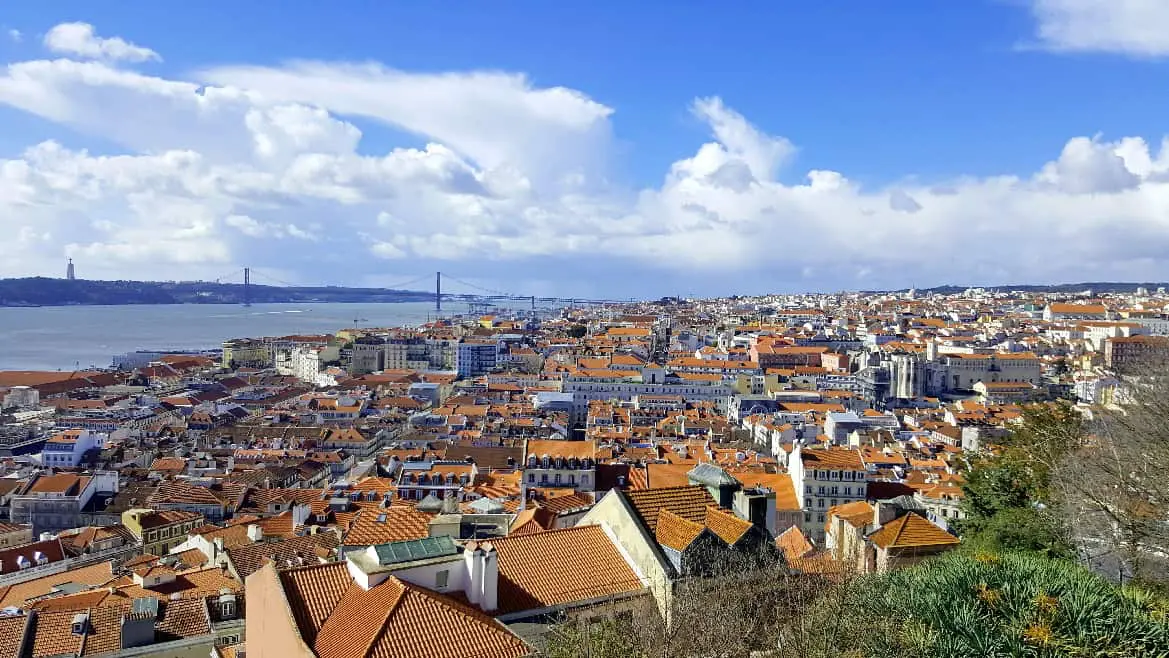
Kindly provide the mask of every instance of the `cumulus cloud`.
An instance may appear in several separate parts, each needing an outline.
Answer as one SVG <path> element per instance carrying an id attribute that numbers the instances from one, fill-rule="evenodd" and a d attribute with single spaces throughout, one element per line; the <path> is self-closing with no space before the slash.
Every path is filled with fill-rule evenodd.
<path id="1" fill-rule="evenodd" d="M 6 32 L 10 40 L 15 43 L 20 43 L 23 39 L 23 35 L 21 31 L 14 28 L 9 28 Z"/>
<path id="2" fill-rule="evenodd" d="M 605 161 L 614 111 L 576 90 L 535 86 L 523 75 L 503 73 L 416 74 L 373 65 L 302 62 L 280 67 L 229 67 L 201 72 L 196 81 L 144 75 L 108 60 L 65 58 L 16 62 L 0 73 L 0 102 L 117 145 L 123 152 L 106 155 L 48 140 L 0 163 L 0 230 L 17 239 L 0 242 L 0 276 L 56 273 L 69 255 L 94 277 L 212 278 L 247 264 L 298 282 L 396 283 L 432 270 L 473 272 L 490 287 L 528 293 L 533 279 L 548 293 L 613 296 L 720 293 L 801 288 L 831 289 L 953 282 L 978 283 L 1161 278 L 1169 259 L 1169 148 L 1134 137 L 1074 136 L 1035 172 L 866 188 L 839 171 L 816 169 L 799 178 L 797 150 L 790 140 L 761 129 L 717 97 L 696 99 L 690 111 L 709 128 L 709 139 L 686 157 L 663 165 L 660 183 L 639 189 L 613 184 Z M 377 120 L 425 138 L 425 146 L 364 153 L 361 132 L 346 116 Z"/>
<path id="3" fill-rule="evenodd" d="M 1037 22 L 1037 35 L 1042 45 L 1060 51 L 1106 52 L 1148 57 L 1169 55 L 1169 3 L 1162 0 L 1031 0 L 1031 10 Z"/>
<path id="4" fill-rule="evenodd" d="M 543 172 L 560 175 L 596 166 L 603 154 L 597 151 L 607 142 L 611 109 L 579 92 L 561 87 L 537 88 L 522 74 L 491 72 L 420 74 L 400 71 L 377 64 L 343 64 L 320 62 L 296 62 L 284 67 L 228 66 L 203 71 L 201 77 L 208 83 L 258 92 L 268 99 L 327 107 L 331 112 L 374 119 L 443 144 L 488 170 L 513 164 L 533 175 Z"/>
<path id="5" fill-rule="evenodd" d="M 135 45 L 119 37 L 105 38 L 98 36 L 93 26 L 83 22 L 68 22 L 56 25 L 47 32 L 44 38 L 44 45 L 50 51 L 67 55 L 73 55 L 89 58 L 116 61 L 139 62 L 162 59 L 151 49 Z"/>
<path id="6" fill-rule="evenodd" d="M 1071 194 L 1114 193 L 1138 187 L 1141 182 L 1141 177 L 1129 169 L 1129 165 L 1119 152 L 1121 145 L 1102 143 L 1096 138 L 1077 137 L 1068 141 L 1057 160 L 1045 165 L 1037 178 Z M 1148 159 L 1148 150 L 1130 143 L 1131 157 Z"/>

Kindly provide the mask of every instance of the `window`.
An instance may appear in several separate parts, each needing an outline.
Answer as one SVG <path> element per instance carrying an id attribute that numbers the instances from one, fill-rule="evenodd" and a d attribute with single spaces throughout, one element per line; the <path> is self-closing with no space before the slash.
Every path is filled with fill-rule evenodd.
<path id="1" fill-rule="evenodd" d="M 549 477 L 547 473 L 541 475 L 541 484 L 547 484 Z"/>
<path id="2" fill-rule="evenodd" d="M 810 523 L 812 517 L 811 513 L 805 513 L 804 515 L 804 519 L 805 523 Z"/>
<path id="3" fill-rule="evenodd" d="M 837 506 L 839 501 L 836 499 L 832 499 L 830 502 L 830 506 L 834 506 L 833 507 Z"/>
<path id="4" fill-rule="evenodd" d="M 831 495 L 838 495 L 838 491 L 839 487 L 835 486 L 831 486 Z"/>
<path id="5" fill-rule="evenodd" d="M 818 515 L 817 513 L 817 521 L 818 523 L 822 523 L 825 521 L 825 517 L 823 513 L 819 513 Z"/>
<path id="6" fill-rule="evenodd" d="M 557 486 L 561 484 L 561 475 L 560 473 L 556 473 L 554 477 L 554 482 Z"/>
<path id="7" fill-rule="evenodd" d="M 824 486 L 819 486 L 817 492 L 817 494 L 821 495 L 825 495 L 826 491 L 826 487 Z"/>
<path id="8" fill-rule="evenodd" d="M 813 489 L 811 485 L 806 485 L 805 489 L 805 493 L 807 494 L 811 494 L 813 493 Z"/>
<path id="9" fill-rule="evenodd" d="M 435 588 L 438 589 L 443 589 L 447 587 L 449 579 L 449 570 L 441 570 L 436 573 Z"/>
<path id="10" fill-rule="evenodd" d="M 852 488 L 850 487 L 845 487 L 844 490 L 844 495 L 847 496 L 851 496 L 852 494 Z"/>
<path id="11" fill-rule="evenodd" d="M 820 508 L 824 508 L 825 502 L 825 500 L 821 498 L 822 499 L 817 499 L 817 507 Z"/>
<path id="12" fill-rule="evenodd" d="M 528 476 L 528 482 L 530 483 L 534 483 L 535 481 L 535 474 L 533 473 L 529 473 Z"/>

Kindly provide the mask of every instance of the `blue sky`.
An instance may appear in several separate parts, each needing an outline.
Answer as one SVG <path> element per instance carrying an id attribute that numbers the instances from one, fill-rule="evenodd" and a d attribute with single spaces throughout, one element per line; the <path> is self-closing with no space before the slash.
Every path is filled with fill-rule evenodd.
<path id="1" fill-rule="evenodd" d="M 282 279 L 312 282 L 314 263 L 324 260 L 335 283 L 381 283 L 416 270 L 455 269 L 482 282 L 577 294 L 625 289 L 647 295 L 684 289 L 698 294 L 939 284 L 1082 280 L 1096 277 L 1169 279 L 1157 247 L 1164 238 L 1161 158 L 1169 11 L 1155 0 L 937 0 L 707 3 L 456 3 L 296 2 L 277 3 L 13 2 L 0 14 L 2 28 L 20 32 L 0 45 L 10 72 L 0 84 L 0 157 L 33 164 L 41 183 L 57 179 L 36 167 L 110 167 L 101 154 L 142 158 L 186 150 L 201 155 L 199 176 L 219 181 L 241 168 L 286 180 L 257 198 L 192 184 L 190 167 L 166 181 L 125 183 L 126 171 L 93 171 L 95 191 L 37 190 L 14 206 L 27 244 L 0 275 L 51 272 L 70 254 L 97 276 L 141 276 L 163 270 L 196 278 L 246 262 L 279 272 Z M 228 148 L 249 109 L 281 105 L 324 110 L 334 134 L 306 146 L 285 123 L 280 163 Z M 313 189 L 301 176 L 320 148 L 354 167 L 388 156 L 422 153 L 441 180 L 372 180 L 373 189 Z M 249 107 L 184 109 L 180 82 L 247 91 Z M 92 25 L 91 42 L 50 42 L 47 35 L 62 22 Z M 112 37 L 154 52 L 154 57 L 122 56 L 90 47 Z M 65 152 L 46 166 L 26 150 L 49 139 Z M 373 65 L 339 92 L 334 72 L 357 63 Z M 1140 245 L 1101 236 L 1118 226 L 1146 238 Z M 450 187 L 454 168 L 488 191 Z M 452 75 L 461 78 L 430 93 L 415 85 Z M 149 108 L 129 126 L 121 104 Z M 411 97 L 384 109 L 378 99 L 403 93 Z M 101 103 L 103 116 L 82 116 L 85 103 Z M 573 96 L 540 105 L 555 87 Z M 336 122 L 361 132 L 352 145 Z M 200 149 L 223 134 L 223 149 Z M 720 99 L 698 112 L 698 100 Z M 426 153 L 427 143 L 451 152 Z M 1058 258 L 1034 253 L 1055 247 Z M 160 235 L 158 248 L 140 246 Z"/>

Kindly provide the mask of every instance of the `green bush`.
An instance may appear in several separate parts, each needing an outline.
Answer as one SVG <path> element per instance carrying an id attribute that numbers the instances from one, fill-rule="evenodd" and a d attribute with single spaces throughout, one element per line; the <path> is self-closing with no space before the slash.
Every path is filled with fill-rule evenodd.
<path id="1" fill-rule="evenodd" d="M 913 656 L 952 658 L 1008 656 L 1061 657 L 1112 657 L 1169 656 L 1169 606 L 1163 597 L 1144 589 L 1120 588 L 1070 562 L 1026 553 L 1003 554 L 955 552 L 905 570 L 862 578 L 849 585 L 850 609 L 877 628 L 901 627 L 901 633 L 849 633 L 833 638 L 837 655 L 870 656 L 874 658 Z M 847 620 L 839 620 L 839 606 L 817 612 L 825 619 L 820 632 L 831 632 L 836 625 L 852 627 Z"/>

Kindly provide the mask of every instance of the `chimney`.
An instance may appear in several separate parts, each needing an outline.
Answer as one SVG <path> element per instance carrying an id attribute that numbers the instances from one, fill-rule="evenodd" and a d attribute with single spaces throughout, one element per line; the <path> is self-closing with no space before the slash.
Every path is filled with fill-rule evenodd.
<path id="1" fill-rule="evenodd" d="M 874 502 L 874 518 L 873 523 L 877 528 L 897 518 L 900 508 L 889 501 L 878 501 Z"/>
<path id="2" fill-rule="evenodd" d="M 481 584 L 479 605 L 481 609 L 487 612 L 492 612 L 497 608 L 498 592 L 498 559 L 496 550 L 490 542 L 485 542 L 476 553 L 482 565 L 480 580 Z"/>
<path id="3" fill-rule="evenodd" d="M 306 522 L 311 514 L 311 509 L 309 505 L 303 504 L 293 504 L 292 509 L 293 526 L 295 528 L 303 526 Z"/>
<path id="4" fill-rule="evenodd" d="M 264 535 L 263 530 L 258 524 L 249 524 L 247 528 L 247 535 L 249 540 L 255 543 L 259 543 L 263 541 Z"/>
<path id="5" fill-rule="evenodd" d="M 483 576 L 482 550 L 478 546 L 478 542 L 470 541 L 464 547 L 464 557 L 468 574 L 466 589 L 466 595 L 469 602 L 474 605 L 478 605 L 480 601 Z"/>

